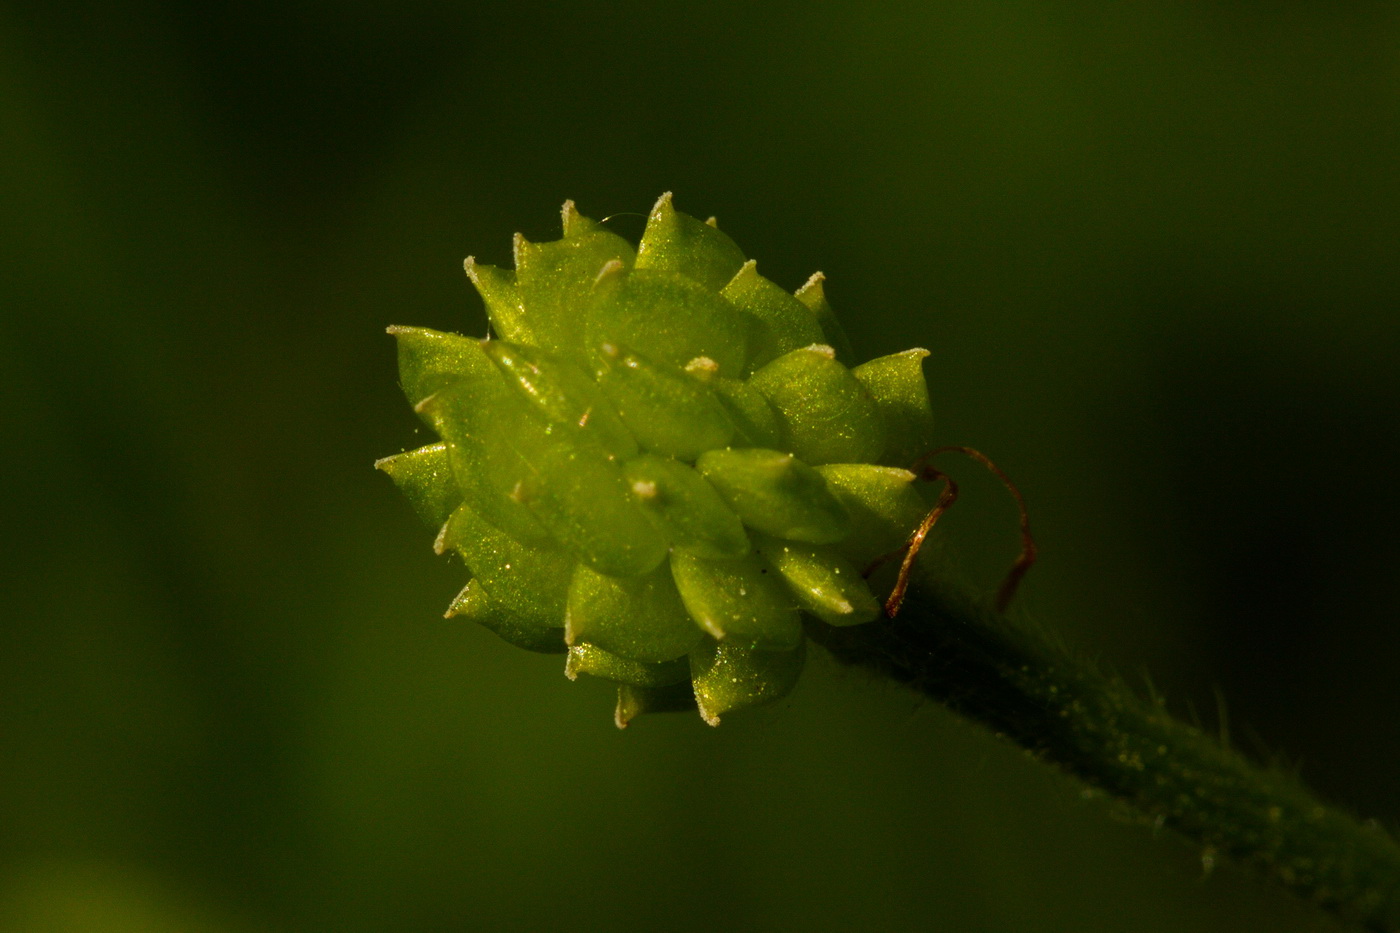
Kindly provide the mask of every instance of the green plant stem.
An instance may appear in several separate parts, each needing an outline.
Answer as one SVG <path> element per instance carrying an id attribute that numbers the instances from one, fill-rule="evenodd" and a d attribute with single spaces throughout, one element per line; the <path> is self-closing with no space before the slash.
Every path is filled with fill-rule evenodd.
<path id="1" fill-rule="evenodd" d="M 1382 933 L 1400 932 L 1400 847 L 1378 824 L 1361 822 L 1317 800 L 1291 775 L 1256 765 L 1210 736 L 1172 717 L 1159 701 L 1147 700 L 1032 632 L 1013 627 L 990 610 L 922 581 L 912 589 L 899 618 L 841 629 L 810 622 L 809 634 L 841 662 L 881 673 L 963 714 L 1106 794 L 1127 803 L 1151 823 L 1173 829 L 1203 847 L 1206 854 L 1230 856 L 1336 914 Z"/>

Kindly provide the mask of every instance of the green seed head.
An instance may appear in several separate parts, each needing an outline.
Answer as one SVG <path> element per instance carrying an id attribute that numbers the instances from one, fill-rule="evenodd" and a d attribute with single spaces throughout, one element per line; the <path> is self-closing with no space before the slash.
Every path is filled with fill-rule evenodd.
<path id="1" fill-rule="evenodd" d="M 495 338 L 486 340 L 396 326 L 402 387 L 412 405 L 441 441 L 378 462 L 437 533 L 435 549 L 460 555 L 473 575 L 447 613 L 479 622 L 508 642 L 533 651 L 566 653 L 568 677 L 584 673 L 618 683 L 618 726 L 643 712 L 695 708 L 712 725 L 726 712 L 782 698 L 797 679 L 805 657 L 804 614 L 835 626 L 865 623 L 880 610 L 859 568 L 904 542 L 925 509 L 906 467 L 931 444 L 931 412 L 921 366 L 927 350 L 911 350 L 849 368 L 849 345 L 825 296 L 820 273 L 792 295 L 768 279 L 718 227 L 676 211 L 668 193 L 657 202 L 637 248 L 565 203 L 562 239 L 542 244 L 516 237 L 514 272 L 466 260 L 466 271 L 484 300 Z"/>

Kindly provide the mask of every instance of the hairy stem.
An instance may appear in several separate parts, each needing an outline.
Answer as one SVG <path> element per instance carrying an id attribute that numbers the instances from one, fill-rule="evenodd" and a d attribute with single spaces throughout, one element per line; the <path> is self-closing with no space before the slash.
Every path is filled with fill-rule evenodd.
<path id="1" fill-rule="evenodd" d="M 1233 857 L 1315 903 L 1380 933 L 1400 932 L 1400 847 L 1384 830 L 1321 803 L 1292 776 L 1261 767 L 1197 729 L 1175 719 L 1157 702 L 1146 700 L 1033 633 L 1013 628 L 997 614 L 923 581 L 913 588 L 897 619 L 840 629 L 811 622 L 808 633 L 842 662 L 880 672 L 986 726 L 1034 755 L 1135 808 L 1148 820 L 1173 829 L 1212 853 Z"/>

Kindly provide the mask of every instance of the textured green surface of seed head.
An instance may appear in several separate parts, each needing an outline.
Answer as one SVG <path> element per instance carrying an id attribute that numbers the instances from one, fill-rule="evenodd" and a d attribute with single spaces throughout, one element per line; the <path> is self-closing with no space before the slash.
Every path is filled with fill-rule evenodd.
<path id="1" fill-rule="evenodd" d="M 880 604 L 861 572 L 870 561 L 902 546 L 926 510 L 907 467 L 932 444 L 932 417 L 918 348 L 852 367 L 853 355 L 818 272 L 793 294 L 768 278 L 716 224 L 679 212 L 668 193 L 654 205 L 637 247 L 566 202 L 559 240 L 536 243 L 516 235 L 513 271 L 466 260 L 466 273 L 484 301 L 491 332 L 485 340 L 413 327 L 395 327 L 403 393 L 439 441 L 377 461 L 428 524 L 437 528 L 435 551 L 460 555 L 471 577 L 447 610 L 450 618 L 477 622 L 506 641 L 531 651 L 566 654 L 565 673 L 616 682 L 618 727 L 645 713 L 689 709 L 713 725 L 725 714 L 783 698 L 797 681 L 805 659 L 804 620 L 855 626 L 876 617 Z"/>

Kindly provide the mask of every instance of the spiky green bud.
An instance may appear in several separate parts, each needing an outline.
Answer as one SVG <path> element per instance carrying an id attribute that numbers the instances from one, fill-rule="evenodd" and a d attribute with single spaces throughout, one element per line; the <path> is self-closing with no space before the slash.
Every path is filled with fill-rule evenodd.
<path id="1" fill-rule="evenodd" d="M 867 623 L 880 609 L 860 569 L 903 543 L 927 509 L 906 466 L 931 445 L 931 412 L 920 363 L 927 352 L 914 349 L 849 369 L 850 350 L 816 274 L 794 296 L 767 279 L 716 226 L 676 211 L 668 193 L 656 203 L 638 249 L 566 203 L 561 240 L 534 244 L 517 235 L 513 272 L 466 260 L 466 271 L 483 298 L 496 339 L 484 340 L 397 326 L 402 389 L 441 442 L 379 461 L 425 521 L 439 529 L 435 549 L 460 555 L 473 575 L 447 614 L 479 622 L 510 643 L 535 651 L 567 653 L 567 676 L 585 673 L 618 683 L 618 726 L 642 712 L 698 708 L 705 720 L 784 696 L 798 678 L 805 656 L 804 613 L 836 626 Z"/>

